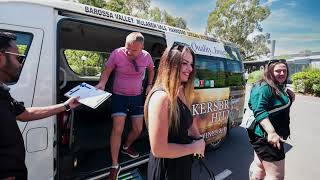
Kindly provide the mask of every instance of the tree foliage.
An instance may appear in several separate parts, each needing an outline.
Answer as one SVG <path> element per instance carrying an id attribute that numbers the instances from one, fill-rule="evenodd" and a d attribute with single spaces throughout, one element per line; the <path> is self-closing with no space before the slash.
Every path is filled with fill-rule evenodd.
<path id="1" fill-rule="evenodd" d="M 240 49 L 241 56 L 245 60 L 252 60 L 261 55 L 267 55 L 270 51 L 267 47 L 266 43 L 268 36 L 261 34 L 254 36 L 251 40 L 247 37 L 256 31 L 262 32 L 263 30 L 261 23 L 264 20 L 270 15 L 270 9 L 267 7 L 259 5 L 259 0 L 217 0 L 216 4 L 216 8 L 210 14 L 208 18 L 206 32 L 223 40 L 229 41 L 235 43 Z"/>
<path id="2" fill-rule="evenodd" d="M 104 8 L 106 5 L 106 1 L 104 0 L 79 0 L 79 3 L 85 4 L 93 6 L 100 8 Z"/>
<path id="3" fill-rule="evenodd" d="M 154 8 L 149 10 L 149 15 L 148 19 L 153 21 L 165 24 L 176 27 L 183 29 L 188 29 L 187 26 L 187 22 L 181 17 L 175 17 L 170 14 L 165 10 L 161 10 L 157 7 Z"/>
<path id="4" fill-rule="evenodd" d="M 65 54 L 68 64 L 74 72 L 75 72 L 82 75 L 87 75 L 94 76 L 98 74 L 102 71 L 103 67 L 104 60 L 107 56 L 107 54 L 105 53 L 92 52 L 90 51 L 72 50 L 68 49 L 69 50 L 65 50 L 64 54 Z"/>
<path id="5" fill-rule="evenodd" d="M 106 4 L 105 8 L 109 10 L 125 14 L 135 16 L 141 18 L 145 17 L 148 13 L 148 11 L 150 7 L 150 0 L 109 0 Z"/>

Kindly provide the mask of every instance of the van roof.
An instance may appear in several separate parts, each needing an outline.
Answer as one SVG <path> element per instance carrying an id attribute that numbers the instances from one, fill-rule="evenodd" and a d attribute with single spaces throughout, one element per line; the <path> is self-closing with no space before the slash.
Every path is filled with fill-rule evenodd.
<path id="1" fill-rule="evenodd" d="M 97 17 L 103 19 L 120 22 L 137 26 L 156 30 L 160 31 L 188 36 L 211 41 L 218 42 L 216 38 L 200 34 L 183 29 L 178 28 L 159 23 L 123 14 L 111 11 L 104 9 L 78 3 L 77 0 L 40 0 L 42 1 L 36 0 L 7 0 L 3 2 L 11 3 L 10 2 L 22 3 L 35 4 L 43 6 L 53 7 L 54 8 L 68 11 L 86 15 L 91 16 Z"/>

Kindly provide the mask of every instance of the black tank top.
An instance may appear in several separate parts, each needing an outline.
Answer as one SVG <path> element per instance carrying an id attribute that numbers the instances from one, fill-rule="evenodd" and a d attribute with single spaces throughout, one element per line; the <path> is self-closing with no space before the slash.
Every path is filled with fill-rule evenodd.
<path id="1" fill-rule="evenodd" d="M 150 153 L 148 168 L 148 180 L 177 180 L 181 179 L 186 180 L 191 180 L 191 175 L 192 161 L 193 155 L 183 156 L 184 157 L 170 159 L 166 158 L 156 158 Z M 192 126 L 193 120 L 191 112 L 187 106 L 178 98 L 178 104 L 180 112 L 180 125 L 178 130 L 169 129 L 168 136 L 168 143 L 185 144 L 193 143 L 192 142 L 188 135 L 188 129 Z"/>

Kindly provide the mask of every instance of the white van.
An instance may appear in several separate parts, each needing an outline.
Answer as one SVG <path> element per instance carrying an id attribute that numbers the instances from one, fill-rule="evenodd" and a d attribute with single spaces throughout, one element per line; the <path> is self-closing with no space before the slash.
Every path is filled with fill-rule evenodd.
<path id="1" fill-rule="evenodd" d="M 242 120 L 245 88 L 243 74 L 243 65 L 237 49 L 229 43 L 220 42 L 212 38 L 181 29 L 77 3 L 58 0 L 0 0 L 0 30 L 14 32 L 18 37 L 17 43 L 20 51 L 26 55 L 26 60 L 18 80 L 10 83 L 12 97 L 24 102 L 26 107 L 35 106 L 45 106 L 55 104 L 65 100 L 64 93 L 80 83 L 85 82 L 93 85 L 97 84 L 105 60 L 114 49 L 124 45 L 126 36 L 133 31 L 140 31 L 145 37 L 145 49 L 151 53 L 157 69 L 162 50 L 165 46 L 171 46 L 175 40 L 189 44 L 196 53 L 196 64 L 197 78 L 195 82 L 196 98 L 192 108 L 193 115 L 208 145 L 216 147 L 226 136 L 230 128 L 239 125 Z M 17 122 L 25 140 L 26 154 L 26 162 L 30 180 L 59 179 L 97 179 L 106 176 L 111 165 L 111 159 L 109 151 L 109 137 L 112 125 L 110 98 L 96 109 L 82 106 L 70 112 L 32 122 Z M 138 159 L 133 159 L 120 155 L 121 166 L 126 170 L 147 162 L 150 149 L 146 130 L 135 144 L 141 155 Z M 112 92 L 112 80 L 106 86 L 107 91 Z M 128 121 L 124 134 L 125 137 L 131 121 Z"/>

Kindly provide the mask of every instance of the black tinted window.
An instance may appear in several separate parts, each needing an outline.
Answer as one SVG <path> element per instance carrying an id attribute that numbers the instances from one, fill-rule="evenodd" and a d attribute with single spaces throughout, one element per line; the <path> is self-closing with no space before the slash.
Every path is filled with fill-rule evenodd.
<path id="1" fill-rule="evenodd" d="M 225 77 L 226 79 L 225 71 L 225 67 L 223 58 L 212 57 L 206 56 L 202 56 L 198 55 L 196 58 L 196 62 L 195 64 L 196 70 L 196 74 L 195 87 L 198 88 L 206 88 L 221 87 L 225 86 Z"/>

